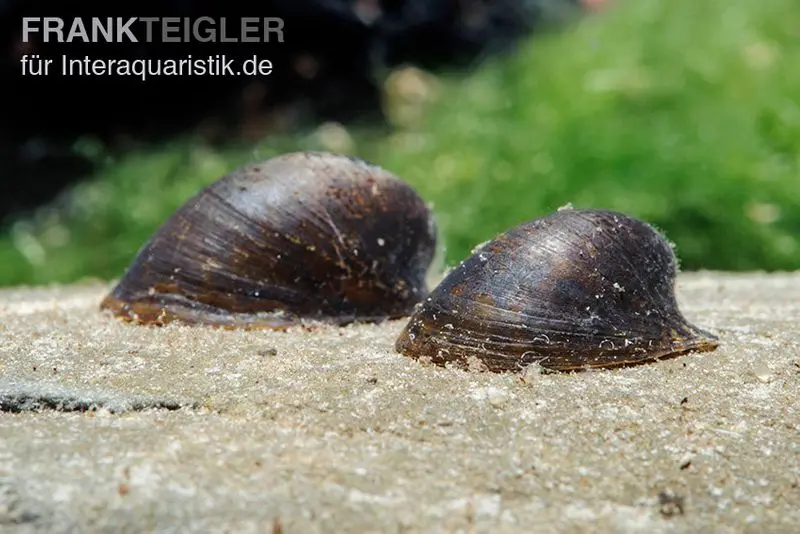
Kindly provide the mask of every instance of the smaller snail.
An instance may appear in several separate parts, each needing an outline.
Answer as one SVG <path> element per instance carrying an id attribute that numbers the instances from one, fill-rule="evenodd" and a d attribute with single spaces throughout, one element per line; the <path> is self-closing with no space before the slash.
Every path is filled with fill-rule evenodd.
<path id="1" fill-rule="evenodd" d="M 535 362 L 549 370 L 564 371 L 625 366 L 715 349 L 719 338 L 687 322 L 679 311 L 674 292 L 677 264 L 671 246 L 658 232 L 644 222 L 616 212 L 590 209 L 562 209 L 554 214 L 519 225 L 482 246 L 444 278 L 415 313 L 395 343 L 397 352 L 416 359 L 424 358 L 442 366 L 450 361 L 465 368 L 474 360 L 493 372 L 518 371 Z"/>
<path id="2" fill-rule="evenodd" d="M 427 294 L 426 275 L 436 251 L 436 225 L 431 211 L 412 187 L 389 172 L 364 161 L 331 153 L 297 152 L 242 167 L 206 187 L 177 210 L 144 245 L 120 281 L 100 305 L 122 319 L 143 324 L 162 325 L 172 321 L 228 327 L 284 329 L 300 323 L 323 322 L 342 325 L 352 322 L 370 322 L 407 316 Z"/>

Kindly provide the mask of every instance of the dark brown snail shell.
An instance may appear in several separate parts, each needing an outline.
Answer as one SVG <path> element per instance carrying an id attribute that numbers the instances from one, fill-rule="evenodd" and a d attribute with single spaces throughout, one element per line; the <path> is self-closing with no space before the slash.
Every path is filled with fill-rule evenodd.
<path id="1" fill-rule="evenodd" d="M 297 153 L 283 155 L 238 169 L 206 187 L 177 210 L 148 241 L 101 306 L 121 318 L 139 323 L 160 325 L 175 320 L 191 324 L 203 324 L 234 328 L 262 328 L 281 329 L 301 323 L 318 321 L 339 324 L 376 321 L 407 316 L 427 294 L 425 278 L 436 249 L 436 223 L 427 205 L 411 186 L 387 171 L 359 159 L 323 152 Z"/>
<path id="2" fill-rule="evenodd" d="M 396 351 L 416 359 L 424 358 L 441 365 L 451 362 L 463 367 L 478 361 L 491 371 L 518 371 L 533 363 L 552 370 L 564 371 L 632 365 L 692 352 L 714 350 L 718 338 L 688 323 L 679 311 L 675 297 L 676 260 L 669 242 L 646 223 L 610 210 L 564 209 L 553 214 L 517 226 L 480 247 L 433 290 L 396 341 Z"/>

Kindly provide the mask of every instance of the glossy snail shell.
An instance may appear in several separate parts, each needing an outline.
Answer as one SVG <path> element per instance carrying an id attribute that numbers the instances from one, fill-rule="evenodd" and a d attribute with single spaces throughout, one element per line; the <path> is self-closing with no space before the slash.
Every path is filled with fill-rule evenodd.
<path id="1" fill-rule="evenodd" d="M 361 160 L 340 155 L 318 152 L 286 154 L 238 169 L 206 187 L 177 210 L 144 245 L 120 281 L 100 305 L 120 318 L 144 324 L 165 324 L 172 321 L 228 327 L 281 329 L 298 324 L 318 321 L 336 324 L 377 321 L 407 316 L 427 294 L 425 278 L 436 249 L 436 223 L 424 200 L 407 183 L 385 170 Z"/>
<path id="2" fill-rule="evenodd" d="M 491 371 L 518 371 L 534 362 L 547 369 L 562 371 L 627 366 L 690 353 L 713 350 L 719 344 L 715 336 L 688 323 L 679 310 L 675 296 L 676 260 L 669 242 L 646 223 L 613 211 L 584 209 L 565 209 L 511 229 L 479 248 L 437 286 L 413 316 L 395 343 L 398 352 L 416 359 L 424 358 L 441 365 L 451 362 L 463 367 L 478 361 Z"/>

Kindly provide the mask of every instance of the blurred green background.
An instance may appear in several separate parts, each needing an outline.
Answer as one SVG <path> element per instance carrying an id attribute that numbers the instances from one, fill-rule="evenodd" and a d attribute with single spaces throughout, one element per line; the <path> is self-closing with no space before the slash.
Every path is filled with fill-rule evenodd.
<path id="1" fill-rule="evenodd" d="M 619 0 L 608 9 L 561 30 L 533 37 L 511 57 L 489 60 L 470 73 L 428 73 L 409 67 L 385 74 L 385 107 L 393 128 L 346 128 L 336 123 L 216 150 L 188 138 L 160 148 L 113 157 L 88 138 L 76 147 L 102 164 L 101 171 L 52 205 L 12 224 L 0 238 L 0 286 L 117 278 L 150 234 L 190 195 L 238 166 L 292 150 L 328 150 L 360 156 L 383 166 L 409 181 L 434 207 L 444 236 L 448 264 L 458 263 L 475 246 L 514 224 L 549 213 L 566 204 L 616 209 L 652 222 L 674 243 L 683 269 L 754 270 L 800 270 L 800 13 L 796 0 Z"/>

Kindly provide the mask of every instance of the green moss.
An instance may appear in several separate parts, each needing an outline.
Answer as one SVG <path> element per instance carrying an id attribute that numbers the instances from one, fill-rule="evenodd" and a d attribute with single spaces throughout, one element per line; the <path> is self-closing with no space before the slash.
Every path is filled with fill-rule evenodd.
<path id="1" fill-rule="evenodd" d="M 424 110 L 423 122 L 384 134 L 353 130 L 353 153 L 379 163 L 411 182 L 434 206 L 444 233 L 449 264 L 462 259 L 474 246 L 514 224 L 552 211 L 565 204 L 616 209 L 652 222 L 675 243 L 684 269 L 769 270 L 800 269 L 800 68 L 800 15 L 793 0 L 748 1 L 618 0 L 616 8 L 587 19 L 565 31 L 531 39 L 514 57 L 490 62 L 469 75 L 451 74 L 439 79 L 438 99 Z M 63 282 L 90 276 L 105 278 L 118 276 L 144 241 L 178 205 L 201 187 L 239 165 L 293 149 L 326 148 L 316 135 L 299 135 L 215 152 L 186 141 L 109 162 L 94 180 L 76 189 L 66 209 L 46 210 L 34 219 L 20 222 L 0 240 L 0 284 Z"/>

